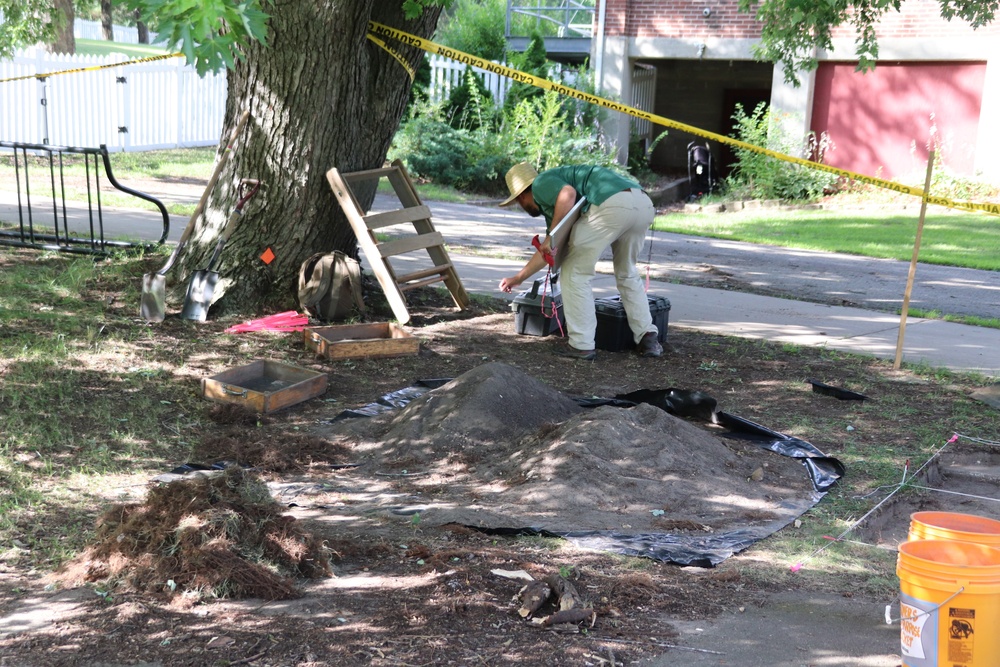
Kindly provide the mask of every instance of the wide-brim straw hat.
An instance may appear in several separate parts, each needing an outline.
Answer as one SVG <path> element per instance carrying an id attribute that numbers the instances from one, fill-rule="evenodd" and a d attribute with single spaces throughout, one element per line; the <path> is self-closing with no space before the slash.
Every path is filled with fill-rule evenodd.
<path id="1" fill-rule="evenodd" d="M 500 206 L 507 206 L 514 202 L 520 194 L 529 188 L 538 174 L 534 167 L 526 162 L 522 162 L 513 166 L 506 174 L 506 183 L 512 196 L 500 203 Z"/>

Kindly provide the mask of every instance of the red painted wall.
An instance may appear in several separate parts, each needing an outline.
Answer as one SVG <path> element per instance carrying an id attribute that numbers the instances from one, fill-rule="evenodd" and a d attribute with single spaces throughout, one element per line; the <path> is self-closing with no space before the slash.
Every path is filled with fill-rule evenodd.
<path id="1" fill-rule="evenodd" d="M 863 74 L 854 71 L 855 63 L 823 62 L 817 71 L 812 128 L 816 133 L 827 132 L 836 149 L 826 154 L 826 163 L 865 174 L 890 179 L 924 174 L 932 128 L 936 128 L 936 135 L 941 146 L 940 153 L 947 167 L 972 176 L 986 65 L 982 63 L 879 63 L 874 71 Z"/>

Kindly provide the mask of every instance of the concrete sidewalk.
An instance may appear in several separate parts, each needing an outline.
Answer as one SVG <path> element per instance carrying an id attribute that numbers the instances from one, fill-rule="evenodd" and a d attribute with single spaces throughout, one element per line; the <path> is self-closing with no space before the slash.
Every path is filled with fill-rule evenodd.
<path id="1" fill-rule="evenodd" d="M 739 291 L 651 281 L 649 292 L 670 299 L 669 325 L 673 328 L 690 328 L 719 334 L 819 347 L 894 360 L 900 329 L 900 317 L 886 312 L 764 296 Z M 539 222 L 516 210 L 472 205 L 430 202 L 434 223 L 453 250 L 449 253 L 468 292 L 512 299 L 497 289 L 500 279 L 516 272 L 530 255 L 530 237 L 538 231 Z M 917 318 L 906 319 L 902 361 L 997 377 L 1000 373 L 1000 330 Z M 162 231 L 162 219 L 155 211 L 106 208 L 105 233 L 155 241 Z M 610 262 L 601 261 L 594 282 L 595 297 L 616 295 Z M 17 220 L 16 195 L 0 196 L 0 219 Z M 664 268 L 675 261 L 670 254 L 654 257 L 650 267 L 653 275 L 664 274 Z M 990 283 L 976 286 L 983 303 L 995 298 L 997 289 Z M 187 221 L 173 218 L 169 238 L 175 242 Z M 413 270 L 422 266 L 416 254 L 397 257 L 392 262 L 415 262 Z M 378 198 L 373 210 L 393 206 L 392 198 Z M 83 227 L 84 214 L 71 208 L 69 217 Z M 995 272 L 977 272 L 995 280 Z M 858 265 L 856 257 L 843 267 Z M 921 267 L 924 275 L 936 267 Z M 501 259 L 497 256 L 524 258 L 519 260 Z M 783 250 L 771 248 L 770 254 Z"/>
<path id="2" fill-rule="evenodd" d="M 831 306 L 733 291 L 704 288 L 650 281 L 649 293 L 670 299 L 669 327 L 688 328 L 725 335 L 826 348 L 894 360 L 900 328 L 900 316 L 857 308 Z M 961 372 L 976 372 L 1000 377 L 1000 330 L 917 318 L 908 318 L 904 330 L 903 362 L 925 364 Z M 477 256 L 452 254 L 451 258 L 467 291 L 498 297 L 513 298 L 514 294 L 505 294 L 498 289 L 499 280 L 516 272 L 524 262 Z M 613 276 L 601 272 L 593 279 L 595 297 L 617 295 Z"/>

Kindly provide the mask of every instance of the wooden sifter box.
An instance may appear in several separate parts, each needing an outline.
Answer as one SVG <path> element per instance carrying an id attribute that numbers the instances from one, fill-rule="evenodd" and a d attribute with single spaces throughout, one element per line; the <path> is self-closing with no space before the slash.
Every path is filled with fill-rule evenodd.
<path id="1" fill-rule="evenodd" d="M 319 356 L 334 360 L 353 358 L 380 358 L 416 355 L 419 351 L 420 340 L 393 323 L 365 323 L 367 324 L 344 325 L 306 328 L 303 332 L 305 347 L 314 351 Z"/>
<path id="2" fill-rule="evenodd" d="M 205 398 L 218 402 L 237 404 L 260 413 L 270 413 L 323 394 L 327 389 L 328 379 L 326 374 L 285 363 L 268 360 L 259 360 L 248 365 L 228 370 L 208 378 L 202 378 L 202 391 Z"/>

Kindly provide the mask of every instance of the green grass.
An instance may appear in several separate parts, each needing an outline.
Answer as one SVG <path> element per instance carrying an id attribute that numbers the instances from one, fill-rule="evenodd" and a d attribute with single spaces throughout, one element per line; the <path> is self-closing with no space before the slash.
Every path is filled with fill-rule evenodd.
<path id="1" fill-rule="evenodd" d="M 659 216 L 654 223 L 656 230 L 754 243 L 911 261 L 918 223 L 918 211 L 902 213 L 825 210 L 768 210 L 731 213 L 681 213 Z M 925 220 L 919 256 L 920 262 L 988 270 L 1000 270 L 1000 218 L 981 214 L 961 213 L 931 206 Z"/>
<path id="2" fill-rule="evenodd" d="M 170 179 L 188 179 L 207 181 L 210 177 L 215 164 L 215 147 L 204 147 L 142 152 L 109 152 L 113 175 L 121 182 L 127 185 L 128 180 Z M 88 168 L 82 155 L 64 154 L 62 164 L 63 178 L 85 178 Z M 34 174 L 44 174 L 44 178 L 32 178 L 33 188 L 46 188 L 49 184 L 49 164 L 47 159 L 29 156 L 28 169 Z M 16 178 L 13 155 L 5 154 L 0 157 L 0 175 L 7 188 L 14 190 Z M 93 179 L 93 158 L 90 158 L 89 170 Z M 102 183 L 106 182 L 102 165 L 100 169 Z M 24 164 L 19 162 L 22 180 Z M 59 164 L 54 164 L 58 175 Z"/>
<path id="3" fill-rule="evenodd" d="M 174 52 L 161 46 L 113 42 L 102 40 L 76 39 L 76 53 L 80 55 L 98 55 L 102 56 L 114 53 L 121 53 L 132 59 L 163 55 Z"/>
<path id="4" fill-rule="evenodd" d="M 215 147 L 205 147 L 142 152 L 111 152 L 109 158 L 115 178 L 124 186 L 143 191 L 140 181 L 153 180 L 207 182 L 214 168 Z M 56 190 L 61 194 L 64 188 L 67 201 L 85 201 L 96 196 L 93 191 L 87 192 L 87 179 L 88 168 L 82 155 L 67 154 L 63 156 L 62 170 L 63 182 L 56 181 Z M 106 177 L 103 165 L 99 167 L 102 206 L 156 210 L 153 205 L 113 188 Z M 52 198 L 52 187 L 48 160 L 29 156 L 29 170 L 33 197 Z M 19 164 L 20 174 L 16 174 L 12 155 L 2 155 L 0 159 L 0 190 L 15 191 L 18 178 L 23 179 L 23 163 Z M 164 203 L 171 214 L 186 217 L 193 213 L 195 205 L 168 201 Z M 89 164 L 90 183 L 95 184 L 92 157 Z"/>
<path id="5" fill-rule="evenodd" d="M 471 198 L 464 193 L 451 187 L 438 185 L 431 183 L 416 183 L 415 186 L 419 196 L 425 201 L 435 201 L 455 203 L 464 203 L 469 201 Z M 394 189 L 387 179 L 383 178 L 379 180 L 377 192 L 381 194 L 395 195 Z"/>
<path id="6" fill-rule="evenodd" d="M 53 566 L 81 549 L 93 530 L 93 507 L 106 505 L 134 486 L 143 487 L 151 475 L 175 467 L 184 457 L 208 408 L 193 387 L 187 364 L 217 361 L 216 353 L 232 356 L 233 363 L 269 356 L 287 345 L 281 340 L 207 340 L 195 326 L 182 326 L 174 340 L 160 339 L 149 327 L 135 324 L 142 275 L 147 269 L 144 258 L 133 254 L 98 260 L 49 252 L 7 250 L 0 257 L 10 253 L 19 259 L 4 262 L 0 274 L 0 510 L 0 563 L 26 556 L 39 565 Z M 41 515 L 58 520 L 42 526 L 35 519 Z M 27 545 L 28 552 L 20 552 L 14 541 Z"/>
<path id="7" fill-rule="evenodd" d="M 908 317 L 928 319 L 938 319 L 940 320 L 990 328 L 996 328 L 1000 329 L 1000 318 L 986 318 L 975 316 L 958 316 L 947 314 L 943 314 L 937 310 L 925 310 L 910 307 L 908 310 Z"/>

